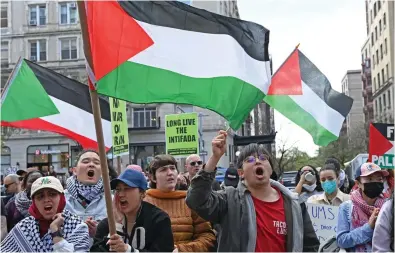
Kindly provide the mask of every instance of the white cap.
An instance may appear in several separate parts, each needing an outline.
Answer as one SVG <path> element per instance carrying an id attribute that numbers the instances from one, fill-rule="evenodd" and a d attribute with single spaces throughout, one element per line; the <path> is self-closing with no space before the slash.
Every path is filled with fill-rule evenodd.
<path id="1" fill-rule="evenodd" d="M 42 189 L 53 189 L 59 192 L 59 193 L 63 193 L 64 191 L 63 187 L 59 180 L 56 178 L 52 176 L 48 176 L 46 177 L 41 177 L 36 180 L 32 185 L 31 190 L 31 197 L 38 191 Z"/>

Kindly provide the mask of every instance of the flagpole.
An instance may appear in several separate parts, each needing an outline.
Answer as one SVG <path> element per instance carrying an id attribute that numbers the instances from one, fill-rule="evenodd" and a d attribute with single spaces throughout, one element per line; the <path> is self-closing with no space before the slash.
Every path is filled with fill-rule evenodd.
<path id="1" fill-rule="evenodd" d="M 110 186 L 109 172 L 104 141 L 100 107 L 98 94 L 95 88 L 90 79 L 88 74 L 88 81 L 93 113 L 96 132 L 97 141 L 99 150 L 99 155 L 100 159 L 102 176 L 106 203 L 108 221 L 109 227 L 109 231 L 110 235 L 116 234 L 116 228 L 112 205 L 112 198 Z M 88 33 L 85 4 L 85 1 L 77 1 L 83 40 L 85 57 L 85 58 L 93 72 L 94 69 L 91 52 L 91 47 Z"/>

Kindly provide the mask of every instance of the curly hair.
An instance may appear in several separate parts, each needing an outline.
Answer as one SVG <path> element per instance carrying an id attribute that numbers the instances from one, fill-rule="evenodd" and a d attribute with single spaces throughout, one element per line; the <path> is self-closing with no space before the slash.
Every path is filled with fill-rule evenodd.
<path id="1" fill-rule="evenodd" d="M 303 168 L 306 167 L 306 166 L 311 168 L 314 172 L 316 179 L 316 191 L 323 191 L 320 180 L 318 171 L 317 171 L 315 167 L 311 165 L 307 165 L 300 167 L 296 176 L 295 175 L 295 180 L 296 186 L 299 183 L 301 175 L 301 173 L 300 173 Z M 302 192 L 304 192 L 306 191 L 303 187 L 302 190 Z"/>

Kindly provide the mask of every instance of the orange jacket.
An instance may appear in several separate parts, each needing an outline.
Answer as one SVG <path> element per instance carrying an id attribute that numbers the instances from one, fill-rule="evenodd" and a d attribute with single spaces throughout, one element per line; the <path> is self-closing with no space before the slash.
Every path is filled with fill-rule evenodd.
<path id="1" fill-rule="evenodd" d="M 202 219 L 193 211 L 187 207 L 185 200 L 187 191 L 183 191 L 163 192 L 156 189 L 149 189 L 144 200 L 156 206 L 166 212 L 167 212 L 171 220 L 174 242 L 180 252 L 205 252 L 212 251 L 216 239 L 212 229 L 210 223 Z"/>

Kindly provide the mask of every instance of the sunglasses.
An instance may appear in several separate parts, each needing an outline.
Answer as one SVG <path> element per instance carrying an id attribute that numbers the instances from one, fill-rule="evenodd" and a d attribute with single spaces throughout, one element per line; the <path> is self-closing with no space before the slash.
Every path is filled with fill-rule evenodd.
<path id="1" fill-rule="evenodd" d="M 262 161 L 266 161 L 268 160 L 268 156 L 261 154 L 262 155 L 254 156 L 249 156 L 243 160 L 245 161 L 243 162 L 251 163 L 255 163 L 259 160 Z"/>
<path id="2" fill-rule="evenodd" d="M 191 162 L 190 165 L 193 166 L 199 166 L 203 164 L 203 162 L 201 161 L 197 161 L 195 162 Z"/>
<path id="3" fill-rule="evenodd" d="M 4 183 L 5 188 L 7 188 L 16 182 L 11 182 L 13 183 L 5 184 Z"/>

